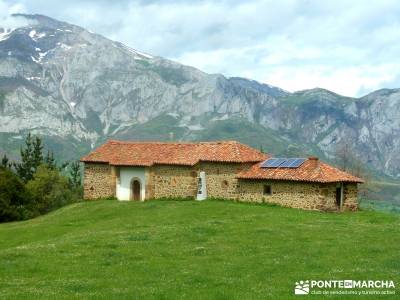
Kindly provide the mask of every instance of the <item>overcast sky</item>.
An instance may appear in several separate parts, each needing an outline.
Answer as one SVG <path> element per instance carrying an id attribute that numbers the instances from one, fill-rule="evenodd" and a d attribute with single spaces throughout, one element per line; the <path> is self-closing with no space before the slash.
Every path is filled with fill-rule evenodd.
<path id="1" fill-rule="evenodd" d="M 79 25 L 112 39 L 120 41 L 136 49 L 178 61 L 210 73 L 221 73 L 227 76 L 239 76 L 253 79 L 292 91 L 320 87 L 348 96 L 360 96 L 376 89 L 386 87 L 391 88 L 400 87 L 400 1 L 396 0 L 353 0 L 310 1 L 304 0 L 287 0 L 269 1 L 265 0 L 201 1 L 191 0 L 139 1 L 71 0 L 67 1 L 43 0 L 0 0 L 0 20 L 8 13 L 18 12 L 37 13 Z"/>

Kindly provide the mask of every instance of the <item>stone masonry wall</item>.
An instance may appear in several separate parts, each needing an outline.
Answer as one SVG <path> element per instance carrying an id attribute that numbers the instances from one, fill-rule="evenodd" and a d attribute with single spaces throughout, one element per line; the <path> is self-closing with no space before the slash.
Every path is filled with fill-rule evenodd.
<path id="1" fill-rule="evenodd" d="M 354 211 L 358 209 L 358 191 L 357 184 L 353 183 L 347 183 L 345 184 L 344 185 L 344 200 L 343 207 L 345 210 L 349 210 Z"/>
<path id="2" fill-rule="evenodd" d="M 146 169 L 146 199 L 166 197 L 186 197 L 195 198 L 197 190 L 197 177 L 200 171 L 206 171 L 207 197 L 212 198 L 222 198 L 248 202 L 265 202 L 276 203 L 283 206 L 315 210 L 337 210 L 336 199 L 336 183 L 328 184 L 281 181 L 259 180 L 239 180 L 234 177 L 238 172 L 251 166 L 250 164 L 220 163 L 202 162 L 193 167 L 187 166 L 157 165 Z M 86 163 L 84 173 L 84 199 L 93 199 L 115 196 L 115 182 L 119 172 L 106 164 L 100 164 Z M 356 210 L 358 206 L 357 197 L 357 184 L 346 183 L 343 192 L 344 197 L 343 210 Z M 264 195 L 264 185 L 271 185 L 272 195 Z"/>
<path id="3" fill-rule="evenodd" d="M 283 181 L 251 180 L 240 180 L 238 187 L 239 201 L 258 202 L 265 202 L 276 203 L 283 206 L 306 209 L 317 210 L 337 210 L 338 208 L 336 204 L 336 183 L 326 184 Z M 353 210 L 357 208 L 357 198 L 356 194 L 357 188 L 356 184 L 345 185 L 344 194 L 345 195 L 343 208 Z M 264 185 L 271 185 L 272 195 L 264 195 L 263 193 Z"/>
<path id="4" fill-rule="evenodd" d="M 206 175 L 207 195 L 210 198 L 220 198 L 233 199 L 237 198 L 237 180 L 235 177 L 237 173 L 245 168 L 249 168 L 252 164 L 222 163 L 203 162 L 194 166 L 182 166 L 160 165 L 153 166 L 149 172 L 149 176 L 151 183 L 148 188 L 150 189 L 146 198 L 173 197 L 196 197 L 197 189 L 197 178 L 200 171 L 205 171 Z"/>
<path id="5" fill-rule="evenodd" d="M 155 198 L 154 195 L 154 172 L 152 167 L 148 167 L 146 168 L 145 169 L 145 200 Z"/>
<path id="6" fill-rule="evenodd" d="M 107 164 L 103 164 L 85 163 L 84 174 L 84 199 L 93 199 L 109 197 L 114 195 L 113 191 L 115 190 L 115 180 L 113 186 L 113 182 L 111 174 L 111 167 Z"/>
<path id="7" fill-rule="evenodd" d="M 186 166 L 160 165 L 156 165 L 151 168 L 150 172 L 152 179 L 152 187 L 150 187 L 151 191 L 147 194 L 152 198 L 171 197 L 180 197 L 187 198 L 185 197 L 195 198 L 197 191 L 197 173 L 194 167 Z"/>
<path id="8" fill-rule="evenodd" d="M 215 198 L 234 199 L 238 198 L 238 179 L 235 178 L 238 173 L 243 170 L 250 168 L 251 164 L 225 163 L 221 163 L 201 162 L 198 167 L 198 171 L 205 171 L 206 175 L 207 195 L 210 198 Z"/>

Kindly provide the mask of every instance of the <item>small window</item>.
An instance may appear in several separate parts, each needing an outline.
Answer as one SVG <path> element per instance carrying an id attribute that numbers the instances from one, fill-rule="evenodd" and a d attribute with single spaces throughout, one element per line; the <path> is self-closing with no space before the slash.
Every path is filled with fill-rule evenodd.
<path id="1" fill-rule="evenodd" d="M 271 185 L 264 185 L 263 188 L 263 195 L 272 195 L 272 192 Z"/>
<path id="2" fill-rule="evenodd" d="M 225 189 L 228 188 L 229 184 L 227 180 L 223 180 L 221 183 L 221 187 Z"/>

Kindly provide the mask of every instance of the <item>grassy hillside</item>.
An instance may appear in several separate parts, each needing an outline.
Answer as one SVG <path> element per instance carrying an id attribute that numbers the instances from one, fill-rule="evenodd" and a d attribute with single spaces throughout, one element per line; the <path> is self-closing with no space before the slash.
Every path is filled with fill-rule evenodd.
<path id="1" fill-rule="evenodd" d="M 28 221 L 0 225 L 0 290 L 2 299 L 21 298 L 69 299 L 73 298 L 96 299 L 281 299 L 292 298 L 295 281 L 309 279 L 376 279 L 395 280 L 398 284 L 400 265 L 400 216 L 367 211 L 341 214 L 310 212 L 272 206 L 213 201 L 198 202 L 192 201 L 156 201 L 141 203 L 124 203 L 108 200 L 74 204 L 42 217 Z"/>

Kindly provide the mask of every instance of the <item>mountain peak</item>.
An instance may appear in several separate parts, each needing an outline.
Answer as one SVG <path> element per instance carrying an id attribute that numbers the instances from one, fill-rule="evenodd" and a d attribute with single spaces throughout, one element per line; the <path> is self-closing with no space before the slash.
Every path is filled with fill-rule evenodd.
<path id="1" fill-rule="evenodd" d="M 54 19 L 44 15 L 38 14 L 25 14 L 19 13 L 17 14 L 12 14 L 13 17 L 19 18 L 23 18 L 27 20 L 29 25 L 32 26 L 41 26 L 50 28 L 54 29 L 58 28 L 67 27 L 82 28 L 78 26 Z"/>
<path id="2" fill-rule="evenodd" d="M 341 96 L 340 95 L 329 90 L 323 88 L 317 87 L 314 88 L 301 90 L 300 91 L 296 91 L 295 94 L 305 94 L 316 93 L 333 94 L 339 96 Z"/>
<path id="3" fill-rule="evenodd" d="M 366 99 L 380 97 L 384 97 L 389 96 L 393 94 L 398 93 L 400 92 L 400 88 L 392 89 L 387 88 L 383 88 L 372 92 L 360 98 L 362 99 Z"/>
<path id="4" fill-rule="evenodd" d="M 389 101 L 371 101 L 369 106 L 320 88 L 302 91 L 291 94 L 276 87 L 243 78 L 208 74 L 187 66 L 158 57 L 151 56 L 76 26 L 41 15 L 16 14 L 14 18 L 26 20 L 25 26 L 15 26 L 0 31 L 0 151 L 7 148 L 12 150 L 19 148 L 18 142 L 28 132 L 41 135 L 60 149 L 69 149 L 63 155 L 86 151 L 108 138 L 120 138 L 156 140 L 185 140 L 236 139 L 257 147 L 261 146 L 288 152 L 291 145 L 298 152 L 298 145 L 309 145 L 330 157 L 337 146 L 347 138 L 353 140 L 354 150 L 372 167 L 389 175 L 400 176 L 400 144 L 398 132 L 400 125 L 399 107 L 400 95 L 379 91 L 379 98 L 390 97 Z"/>

